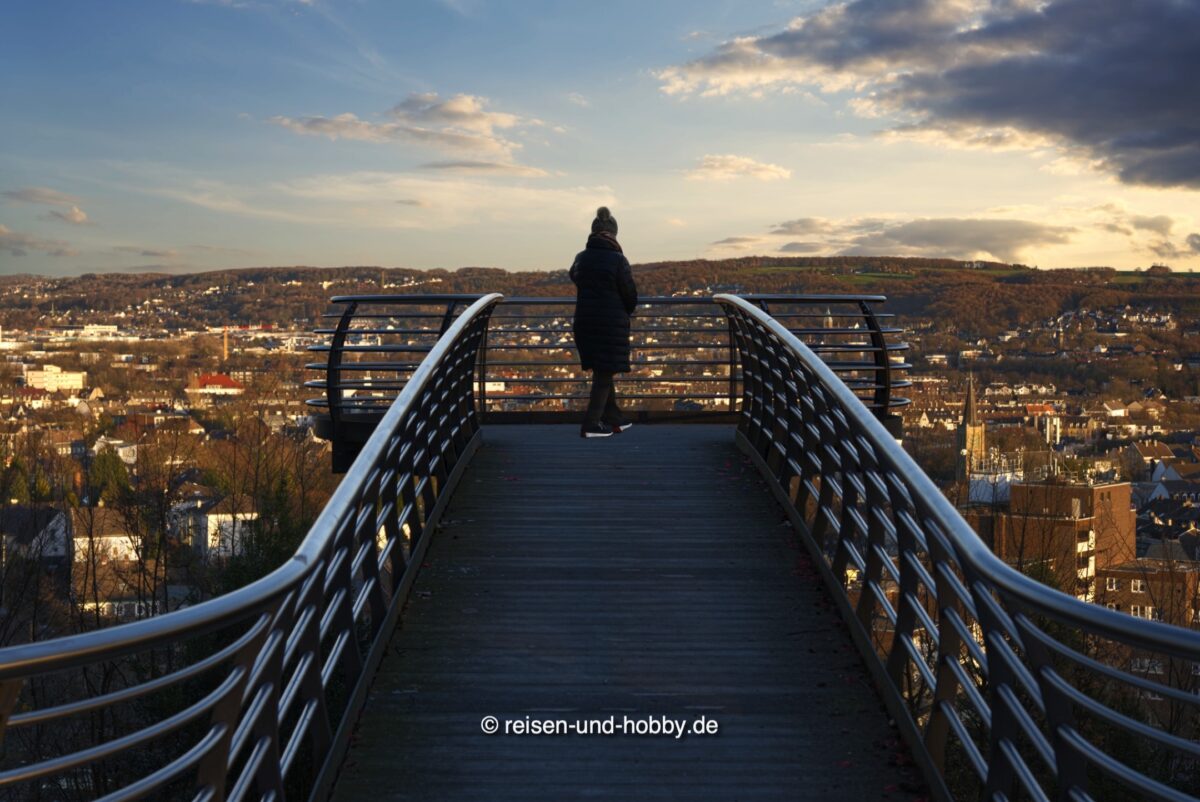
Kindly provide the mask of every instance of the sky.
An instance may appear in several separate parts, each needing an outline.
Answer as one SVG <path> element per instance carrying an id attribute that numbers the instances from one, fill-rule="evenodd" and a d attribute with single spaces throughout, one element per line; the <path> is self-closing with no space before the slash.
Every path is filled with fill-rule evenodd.
<path id="1" fill-rule="evenodd" d="M 995 260 L 1048 267 L 1200 267 L 1200 0 L 607 0 L 125 0 L 115 3 L 12 0 L 0 32 L 0 274 L 195 270 L 274 265 L 563 269 L 582 246 L 596 207 L 607 204 L 619 222 L 621 242 L 633 262 L 756 255 L 893 255 Z"/>

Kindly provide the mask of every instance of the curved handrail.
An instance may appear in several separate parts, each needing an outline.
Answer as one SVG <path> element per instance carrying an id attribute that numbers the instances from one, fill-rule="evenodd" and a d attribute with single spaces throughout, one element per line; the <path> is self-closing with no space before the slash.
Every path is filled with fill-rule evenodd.
<path id="1" fill-rule="evenodd" d="M 743 298 L 725 294 L 714 296 L 738 331 L 746 397 L 739 426 L 739 443 L 750 453 L 806 539 L 885 697 L 940 797 L 953 798 L 944 763 L 952 735 L 961 740 L 971 724 L 988 743 L 973 762 L 985 796 L 1013 794 L 1015 786 L 1038 798 L 1055 782 L 1061 798 L 1087 798 L 1089 769 L 1115 773 L 1111 766 L 1098 766 L 1082 740 L 1070 672 L 1081 666 L 1102 679 L 1146 691 L 1147 680 L 1116 668 L 1098 673 L 1101 662 L 1088 654 L 1088 637 L 1110 645 L 1132 661 L 1133 649 L 1184 661 L 1186 669 L 1200 663 L 1200 632 L 1135 617 L 1087 602 L 1044 585 L 1000 560 L 853 392 L 808 347 L 771 316 Z M 1122 765 L 1126 786 L 1156 799 L 1191 799 L 1138 770 Z M 1105 705 L 1101 718 L 1145 737 L 1135 721 Z M 1050 620 L 1083 637 L 1083 645 L 1071 645 L 1046 632 Z M 1027 758 L 1029 748 L 1052 758 L 1047 781 Z M 990 710 L 968 709 L 960 698 L 987 692 Z M 1200 698 L 1176 693 L 1162 689 L 1170 700 L 1200 710 Z M 1174 734 L 1163 731 L 1157 741 L 1164 749 L 1179 746 Z M 975 689 L 963 689 L 964 677 L 983 675 Z M 1032 710 L 1013 710 L 1027 697 Z M 958 745 L 970 759 L 973 745 Z M 1114 766 L 1127 757 L 1108 754 Z M 920 651 L 936 648 L 936 657 Z"/>
<path id="2" fill-rule="evenodd" d="M 330 300 L 344 311 L 325 315 L 339 323 L 316 331 L 331 337 L 329 342 L 310 347 L 327 361 L 307 365 L 325 374 L 304 384 L 323 393 L 305 402 L 314 410 L 319 435 L 333 441 L 335 470 L 341 470 L 407 378 L 428 338 L 435 335 L 442 305 L 448 312 L 476 296 L 416 293 L 392 295 L 342 295 Z M 642 297 L 631 326 L 632 372 L 625 376 L 627 411 L 641 419 L 732 420 L 739 395 L 734 346 L 726 322 L 708 295 Z M 570 418 L 587 402 L 586 375 L 580 370 L 572 342 L 570 320 L 574 297 L 523 296 L 505 298 L 495 316 L 481 358 L 480 384 L 476 394 L 482 412 L 492 421 L 546 422 Z M 912 385 L 902 374 L 910 366 L 899 358 L 908 347 L 888 314 L 876 311 L 885 296 L 860 294 L 771 294 L 743 296 L 787 321 L 793 333 L 810 338 L 813 346 L 897 432 L 899 427 L 898 409 L 910 403 L 894 391 Z"/>
<path id="3" fill-rule="evenodd" d="M 1049 605 L 1046 612 L 1064 621 L 1077 622 L 1099 620 L 1124 638 L 1141 639 L 1147 627 L 1154 635 L 1153 643 L 1167 644 L 1183 653 L 1190 653 L 1200 660 L 1200 633 L 1164 623 L 1134 619 L 1127 615 L 1083 601 L 1048 586 L 1018 571 L 998 557 L 968 524 L 936 485 L 833 371 L 802 342 L 767 314 L 748 303 L 741 296 L 718 295 L 713 298 L 718 303 L 730 303 L 754 318 L 790 347 L 805 356 L 806 363 L 841 404 L 844 412 L 891 465 L 892 469 L 903 475 L 930 508 L 932 514 L 945 529 L 965 563 L 978 571 L 981 577 L 1026 603 Z"/>
<path id="4" fill-rule="evenodd" d="M 340 745 L 329 735 L 355 717 L 371 673 L 417 568 L 430 531 L 478 441 L 479 424 L 473 401 L 475 358 L 491 313 L 502 296 L 494 293 L 478 298 L 446 329 L 386 413 L 291 558 L 267 576 L 217 598 L 159 616 L 80 634 L 0 649 L 0 728 L 8 724 L 22 684 L 30 679 L 154 649 L 168 649 L 196 635 L 226 630 L 257 618 L 254 638 L 236 638 L 225 663 L 209 660 L 208 670 L 222 664 L 243 675 L 241 681 L 223 683 L 223 696 L 214 704 L 213 725 L 224 734 L 210 737 L 200 764 L 198 786 L 219 800 L 225 797 L 226 771 L 236 768 L 236 755 L 227 754 L 236 733 L 262 735 L 278 758 L 286 740 L 294 745 L 310 736 L 328 750 L 319 773 L 326 783 Z M 306 686 L 305 709 L 327 711 L 324 721 L 306 713 L 309 731 L 280 732 L 286 702 L 280 688 L 290 669 L 296 683 Z M 347 669 L 343 681 L 354 691 L 340 718 L 329 714 L 321 662 L 324 651 L 326 666 L 337 659 Z M 0 787 L 42 775 L 48 759 L 0 773 Z M 256 780 L 264 793 L 283 787 L 285 766 Z M 69 703 L 55 709 L 54 720 L 90 708 L 89 704 Z M 364 657 L 356 641 L 365 625 L 372 640 Z M 24 714 L 12 720 L 40 723 L 52 717 Z M 253 705 L 255 699 L 275 700 L 280 711 Z M 115 693 L 114 701 L 137 694 Z M 174 676 L 191 678 L 185 669 Z M 155 690 L 166 683 L 154 679 Z M 139 732 L 154 731 L 155 723 Z"/>

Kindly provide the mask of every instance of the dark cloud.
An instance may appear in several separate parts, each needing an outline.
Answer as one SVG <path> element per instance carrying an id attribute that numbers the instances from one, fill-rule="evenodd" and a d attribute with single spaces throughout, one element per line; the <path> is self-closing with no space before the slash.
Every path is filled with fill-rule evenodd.
<path id="1" fill-rule="evenodd" d="M 779 248 L 779 251 L 785 253 L 793 253 L 808 254 L 818 252 L 822 250 L 826 247 L 824 243 L 818 242 L 807 242 L 796 241 L 786 243 Z"/>
<path id="2" fill-rule="evenodd" d="M 25 187 L 2 192 L 3 197 L 12 201 L 41 205 L 64 206 L 72 206 L 81 203 L 79 198 L 53 189 L 42 187 Z"/>
<path id="3" fill-rule="evenodd" d="M 985 253 L 1004 262 L 1019 262 L 1021 253 L 1028 248 L 1069 243 L 1072 228 L 1048 225 L 1032 221 L 1003 219 L 973 219 L 941 218 L 915 220 L 891 224 L 874 231 L 854 235 L 841 252 L 848 254 L 916 255 L 951 258 L 973 258 Z"/>
<path id="4" fill-rule="evenodd" d="M 118 252 L 131 254 L 150 259 L 174 259 L 179 255 L 177 251 L 173 249 L 162 249 L 149 247 L 135 246 L 114 246 L 113 250 Z"/>
<path id="5" fill-rule="evenodd" d="M 31 251 L 37 251 L 53 257 L 76 256 L 77 252 L 68 243 L 58 240 L 45 239 L 26 234 L 13 231 L 4 225 L 0 223 L 0 251 L 6 252 L 15 257 L 25 256 Z"/>
<path id="6" fill-rule="evenodd" d="M 712 245 L 717 246 L 745 246 L 759 241 L 759 237 L 737 236 L 729 237 L 713 242 Z"/>
<path id="7" fill-rule="evenodd" d="M 851 0 L 796 19 L 782 33 L 733 39 L 705 58 L 660 72 L 664 92 L 718 94 L 782 85 L 816 85 L 828 91 L 851 89 L 869 110 L 898 118 L 898 130 L 936 133 L 980 145 L 1026 144 L 1047 139 L 1094 161 L 1126 183 L 1200 188 L 1200 43 L 1200 3 L 1190 0 L 976 0 Z"/>
<path id="8" fill-rule="evenodd" d="M 1194 233 L 1187 236 L 1181 245 L 1177 245 L 1165 239 L 1150 245 L 1149 250 L 1160 258 L 1171 259 L 1191 259 L 1200 253 L 1200 234 Z"/>
<path id="9" fill-rule="evenodd" d="M 1173 227 L 1173 220 L 1169 217 L 1164 215 L 1152 216 L 1142 216 L 1134 215 L 1128 220 L 1134 229 L 1150 231 L 1165 237 L 1169 235 Z"/>
<path id="10" fill-rule="evenodd" d="M 775 226 L 771 229 L 770 233 L 775 235 L 796 236 L 802 236 L 822 233 L 828 230 L 829 222 L 819 218 L 800 218 L 790 221 L 786 221 Z"/>
<path id="11" fill-rule="evenodd" d="M 508 163 L 473 160 L 453 160 L 432 162 L 421 165 L 421 169 L 465 173 L 499 174 L 525 176 L 545 176 L 546 172 L 540 169 L 516 163 Z"/>

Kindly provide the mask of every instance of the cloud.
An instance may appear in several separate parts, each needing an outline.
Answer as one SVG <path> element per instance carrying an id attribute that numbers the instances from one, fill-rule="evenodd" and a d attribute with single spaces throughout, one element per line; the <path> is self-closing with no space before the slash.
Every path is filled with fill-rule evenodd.
<path id="1" fill-rule="evenodd" d="M 597 205 L 617 205 L 613 189 L 604 185 L 544 186 L 539 182 L 502 182 L 479 176 L 440 171 L 395 172 L 369 171 L 312 174 L 301 178 L 271 182 L 239 182 L 215 180 L 193 172 L 158 164 L 131 164 L 123 168 L 135 179 L 128 184 L 131 189 L 244 219 L 269 220 L 330 230 L 445 230 L 463 226 L 555 223 L 567 219 L 590 219 Z"/>
<path id="2" fill-rule="evenodd" d="M 1168 236 L 1172 230 L 1173 224 L 1173 220 L 1169 217 L 1165 215 L 1151 216 L 1144 216 L 1134 215 L 1129 218 L 1129 223 L 1134 229 L 1150 231 L 1163 236 Z"/>
<path id="3" fill-rule="evenodd" d="M 457 161 L 441 161 L 422 164 L 420 168 L 426 170 L 434 170 L 459 173 L 496 174 L 535 177 L 547 176 L 546 171 L 533 167 L 514 163 L 494 162 L 471 160 L 459 160 Z"/>
<path id="4" fill-rule="evenodd" d="M 932 218 L 891 224 L 856 235 L 842 251 L 855 254 L 914 255 L 968 259 L 986 256 L 1006 262 L 1019 262 L 1021 252 L 1030 248 L 1068 243 L 1075 228 L 1050 225 L 1026 220 L 992 219 Z"/>
<path id="5" fill-rule="evenodd" d="M 114 246 L 113 250 L 118 252 L 136 255 L 144 258 L 169 260 L 177 258 L 179 255 L 178 251 L 171 249 L 163 249 L 135 246 Z"/>
<path id="6" fill-rule="evenodd" d="M 1160 258 L 1173 259 L 1191 259 L 1200 254 L 1200 233 L 1192 233 L 1187 236 L 1181 244 L 1177 245 L 1165 238 L 1156 242 L 1150 243 L 1147 249 Z"/>
<path id="7" fill-rule="evenodd" d="M 929 218 L 907 219 L 868 217 L 833 219 L 808 217 L 785 221 L 770 227 L 766 237 L 731 237 L 713 244 L 717 246 L 734 246 L 761 243 L 765 250 L 796 254 L 827 252 L 842 255 L 875 255 L 918 256 L 967 259 L 986 258 L 1009 262 L 1018 262 L 1029 249 L 1067 244 L 1077 229 L 1073 226 L 1053 224 L 1006 217 L 968 218 Z M 809 237 L 802 240 L 790 239 L 797 236 Z"/>
<path id="8" fill-rule="evenodd" d="M 590 101 L 583 95 L 577 92 L 571 92 L 567 94 L 567 100 L 573 104 L 585 108 L 590 106 Z"/>
<path id="9" fill-rule="evenodd" d="M 731 39 L 703 57 L 658 72 L 662 91 L 674 96 L 752 94 L 806 87 L 851 94 L 850 107 L 861 115 L 887 118 L 894 134 L 942 138 L 976 147 L 1024 147 L 1049 142 L 1129 184 L 1200 188 L 1200 131 L 1195 110 L 1200 107 L 1200 83 L 1193 79 L 1200 67 L 1200 4 L 1175 0 L 954 0 L 849 0 L 794 18 L 783 30 Z"/>
<path id="10" fill-rule="evenodd" d="M 766 181 L 791 178 L 791 171 L 778 165 L 760 162 L 748 157 L 729 154 L 718 155 L 710 154 L 702 157 L 697 167 L 687 173 L 686 177 L 691 180 L 724 181 L 745 177 Z"/>
<path id="11" fill-rule="evenodd" d="M 286 116 L 271 117 L 268 121 L 299 134 L 378 143 L 397 142 L 415 143 L 459 154 L 487 155 L 496 160 L 511 161 L 514 153 L 521 145 L 501 133 L 512 129 L 545 125 L 539 120 L 487 109 L 488 102 L 485 98 L 461 93 L 445 99 L 434 93 L 412 94 L 391 109 L 383 121 L 365 120 L 350 112 L 331 116 L 290 117 Z"/>
<path id="12" fill-rule="evenodd" d="M 77 252 L 70 247 L 68 243 L 59 240 L 45 239 L 38 238 L 31 235 L 15 232 L 0 223 L 0 251 L 4 251 L 15 257 L 25 256 L 31 251 L 37 251 L 53 257 L 76 256 Z"/>
<path id="13" fill-rule="evenodd" d="M 806 254 L 815 253 L 825 249 L 824 243 L 818 242 L 808 242 L 794 241 L 786 243 L 779 248 L 779 251 L 785 253 L 795 253 Z"/>
<path id="14" fill-rule="evenodd" d="M 829 230 L 830 225 L 828 221 L 818 218 L 800 218 L 778 224 L 772 228 L 770 233 L 776 235 L 801 236 L 823 233 Z"/>
<path id="15" fill-rule="evenodd" d="M 713 242 L 712 245 L 717 247 L 744 248 L 761 241 L 760 237 L 736 236 L 732 236 Z"/>
<path id="16" fill-rule="evenodd" d="M 66 207 L 65 211 L 51 209 L 46 213 L 45 218 L 75 225 L 89 225 L 88 215 L 77 205 L 81 202 L 79 198 L 53 189 L 42 187 L 24 187 L 14 190 L 5 191 L 2 196 L 11 202 L 43 206 Z"/>
<path id="17" fill-rule="evenodd" d="M 87 214 L 77 206 L 73 205 L 66 211 L 52 210 L 47 214 L 50 217 L 57 220 L 75 225 L 86 225 L 89 221 Z"/>
<path id="18" fill-rule="evenodd" d="M 2 192 L 4 198 L 13 201 L 39 205 L 62 206 L 73 206 L 82 202 L 79 198 L 53 189 L 42 187 L 24 187 L 19 189 Z"/>
<path id="19" fill-rule="evenodd" d="M 201 253 L 206 253 L 241 256 L 252 256 L 261 255 L 260 251 L 249 249 L 227 246 L 217 246 L 206 244 L 193 244 L 185 247 L 189 250 Z"/>
<path id="20" fill-rule="evenodd" d="M 1185 223 L 1184 219 L 1163 214 L 1157 215 L 1144 215 L 1135 213 L 1116 203 L 1107 203 L 1087 210 L 1093 219 L 1093 225 L 1101 231 L 1125 237 L 1130 248 L 1164 258 L 1174 259 L 1191 258 L 1197 253 L 1186 239 L 1178 243 L 1172 241 L 1172 234 L 1176 227 Z"/>

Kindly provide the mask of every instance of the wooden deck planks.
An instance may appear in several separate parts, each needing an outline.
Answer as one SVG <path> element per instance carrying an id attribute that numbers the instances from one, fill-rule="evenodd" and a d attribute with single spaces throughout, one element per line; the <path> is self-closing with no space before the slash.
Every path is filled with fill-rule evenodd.
<path id="1" fill-rule="evenodd" d="M 915 771 L 893 765 L 904 754 L 857 656 L 777 504 L 733 444 L 733 428 L 721 425 L 643 425 L 611 439 L 583 441 L 574 426 L 487 426 L 484 444 L 452 499 L 375 683 L 334 794 L 338 800 L 668 800 L 914 799 L 922 795 Z M 483 716 L 574 720 L 659 716 L 690 721 L 703 714 L 719 722 L 720 734 L 674 738 L 622 735 L 484 735 L 479 722 Z"/>

